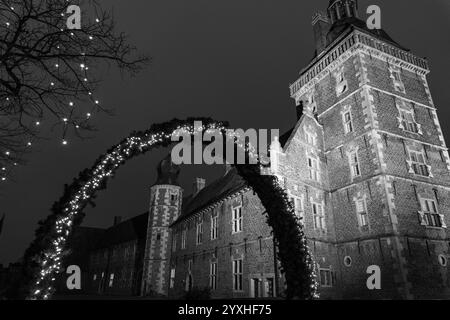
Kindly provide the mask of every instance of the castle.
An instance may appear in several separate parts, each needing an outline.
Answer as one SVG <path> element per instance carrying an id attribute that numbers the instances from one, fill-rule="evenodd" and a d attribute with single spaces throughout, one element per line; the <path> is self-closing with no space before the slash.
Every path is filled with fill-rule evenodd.
<path id="1" fill-rule="evenodd" d="M 315 55 L 289 89 L 297 107 L 297 121 L 294 127 L 273 143 L 270 149 L 270 169 L 288 191 L 298 215 L 302 217 L 309 246 L 315 260 L 321 299 L 414 299 L 450 297 L 450 234 L 447 227 L 450 223 L 450 159 L 426 77 L 429 71 L 427 62 L 401 46 L 382 30 L 369 30 L 364 22 L 358 18 L 357 0 L 331 0 L 326 13 L 315 14 L 312 21 L 316 47 Z M 196 179 L 193 193 L 186 197 L 177 181 L 179 169 L 166 159 L 158 166 L 158 179 L 151 188 L 149 212 L 101 231 L 99 243 L 90 251 L 86 285 L 92 292 L 113 294 L 150 295 L 179 298 L 194 288 L 209 288 L 213 298 L 279 297 L 283 296 L 284 282 L 276 256 L 277 248 L 264 216 L 264 209 L 258 198 L 233 169 L 227 168 L 224 176 L 206 186 L 203 179 Z M 381 290 L 369 290 L 366 284 L 368 266 L 379 266 L 381 273 Z"/>

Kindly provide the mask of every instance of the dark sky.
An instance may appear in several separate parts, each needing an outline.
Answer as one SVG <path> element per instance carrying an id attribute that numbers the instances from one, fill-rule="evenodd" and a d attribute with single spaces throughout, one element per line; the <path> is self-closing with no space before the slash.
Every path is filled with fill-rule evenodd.
<path id="1" fill-rule="evenodd" d="M 84 168 L 92 165 L 94 160 L 108 148 L 136 129 L 146 129 L 153 123 L 191 116 L 210 116 L 219 120 L 229 120 L 235 128 L 279 128 L 281 132 L 290 128 L 295 120 L 295 106 L 289 95 L 289 84 L 296 80 L 299 71 L 313 56 L 313 38 L 311 26 L 311 17 L 314 11 L 326 9 L 329 0 L 312 1 L 298 0 L 109 0 L 104 2 L 114 9 L 119 29 L 129 34 L 132 40 L 142 52 L 149 52 L 154 62 L 135 79 L 123 79 L 113 70 L 98 93 L 103 104 L 114 106 L 116 117 L 100 116 L 96 123 L 100 130 L 92 140 L 80 142 L 71 140 L 69 146 L 63 148 L 59 140 L 41 143 L 29 159 L 29 165 L 18 170 L 15 183 L 9 183 L 1 189 L 0 211 L 7 214 L 3 233 L 0 237 L 0 263 L 5 264 L 17 260 L 32 239 L 38 220 L 48 215 L 51 204 L 61 196 L 64 184 L 69 182 Z M 448 34 L 450 30 L 450 2 L 446 0 L 402 0 L 388 1 L 360 0 L 360 15 L 364 15 L 367 5 L 378 4 L 382 10 L 382 27 L 398 42 L 420 56 L 429 58 L 432 71 L 429 77 L 431 90 L 439 112 L 440 120 L 448 141 L 450 136 L 449 115 L 450 92 L 448 85 L 450 43 Z M 165 155 L 163 150 L 133 160 L 120 170 L 108 189 L 99 195 L 96 208 L 87 210 L 85 225 L 105 227 L 111 225 L 114 215 L 134 216 L 147 210 L 149 203 L 149 189 L 155 178 L 155 164 Z M 212 177 L 223 172 L 221 167 L 205 167 L 183 168 L 181 180 L 188 194 L 191 190 L 191 181 L 196 176 Z"/>

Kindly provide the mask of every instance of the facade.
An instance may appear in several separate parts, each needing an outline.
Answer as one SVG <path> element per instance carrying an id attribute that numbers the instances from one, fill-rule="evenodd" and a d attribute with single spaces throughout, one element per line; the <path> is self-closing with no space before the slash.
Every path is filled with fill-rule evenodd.
<path id="1" fill-rule="evenodd" d="M 399 299 L 450 298 L 450 235 L 447 227 L 450 223 L 450 159 L 426 77 L 429 72 L 427 61 L 403 48 L 382 30 L 368 30 L 364 22 L 358 18 L 357 0 L 331 0 L 326 14 L 320 13 L 313 16 L 313 28 L 316 41 L 316 54 L 289 89 L 297 107 L 297 121 L 294 127 L 272 144 L 270 151 L 270 171 L 286 188 L 304 225 L 306 236 L 316 264 L 321 298 L 328 299 Z M 276 258 L 276 248 L 259 199 L 245 184 L 234 170 L 228 170 L 224 176 L 208 185 L 201 179 L 196 180 L 193 194 L 185 198 L 177 181 L 179 170 L 166 158 L 158 168 L 158 180 L 151 190 L 149 214 L 140 247 L 145 252 L 133 258 L 136 275 L 141 270 L 140 294 L 180 298 L 189 290 L 209 288 L 211 296 L 216 298 L 279 297 L 283 295 L 284 283 Z M 379 266 L 381 273 L 381 290 L 368 290 L 368 266 Z"/>
<path id="2" fill-rule="evenodd" d="M 88 283 L 81 288 L 87 288 L 86 293 L 90 294 L 107 295 L 135 296 L 139 295 L 142 281 L 144 255 L 146 239 L 146 224 L 150 214 L 146 213 L 121 223 L 119 216 L 114 219 L 114 225 L 110 228 L 98 233 L 95 239 L 94 244 L 88 255 L 88 265 L 82 264 L 81 270 L 89 270 L 87 275 L 81 278 L 88 279 Z"/>

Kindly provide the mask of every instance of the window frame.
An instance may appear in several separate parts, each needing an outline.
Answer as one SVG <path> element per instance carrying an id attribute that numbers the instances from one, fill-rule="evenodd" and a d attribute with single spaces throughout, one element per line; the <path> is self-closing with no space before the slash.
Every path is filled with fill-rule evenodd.
<path id="1" fill-rule="evenodd" d="M 421 124 L 417 122 L 416 117 L 415 111 L 412 106 L 408 106 L 406 102 L 402 100 L 396 102 L 396 106 L 398 110 L 399 114 L 397 118 L 399 123 L 399 128 L 403 131 L 407 132 L 411 134 L 422 135 L 423 133 Z M 411 119 L 407 119 L 409 115 Z M 410 129 L 412 125 L 413 130 Z"/>
<path id="2" fill-rule="evenodd" d="M 420 198 L 420 205 L 419 218 L 421 225 L 431 228 L 445 229 L 447 226 L 445 220 L 445 216 L 439 212 L 438 202 L 434 199 L 428 198 Z M 436 218 L 439 221 L 436 224 Z"/>
<path id="3" fill-rule="evenodd" d="M 304 201 L 303 196 L 298 196 L 291 194 L 289 195 L 289 199 L 293 205 L 295 210 L 295 213 L 298 218 L 302 218 L 303 221 L 305 217 L 304 210 Z M 299 206 L 297 205 L 299 202 Z"/>
<path id="4" fill-rule="evenodd" d="M 188 226 L 186 225 L 184 225 L 182 229 L 182 235 L 181 248 L 182 250 L 186 249 L 187 239 L 188 230 Z"/>
<path id="5" fill-rule="evenodd" d="M 238 257 L 240 258 L 233 258 L 232 261 L 232 267 L 233 287 L 233 291 L 236 292 L 242 292 L 243 290 L 243 257 Z"/>
<path id="6" fill-rule="evenodd" d="M 358 153 L 358 149 L 354 149 L 356 150 L 351 150 L 348 154 L 349 163 L 352 179 L 354 179 L 362 176 L 361 167 Z"/>
<path id="7" fill-rule="evenodd" d="M 416 176 L 422 177 L 429 178 L 433 177 L 431 170 L 431 166 L 427 164 L 424 150 L 418 151 L 417 149 L 407 148 L 409 160 L 406 160 L 406 161 L 408 165 L 408 171 L 410 174 L 414 174 Z M 420 162 L 420 159 L 424 160 L 422 161 L 424 162 Z"/>
<path id="8" fill-rule="evenodd" d="M 313 222 L 314 230 L 319 230 L 326 231 L 325 211 L 323 203 L 316 202 L 311 199 L 311 211 L 312 209 Z"/>
<path id="9" fill-rule="evenodd" d="M 217 279 L 218 269 L 218 265 L 217 261 L 210 261 L 210 265 L 209 282 L 209 286 L 211 290 L 217 290 Z"/>
<path id="10" fill-rule="evenodd" d="M 196 245 L 198 245 L 202 244 L 203 240 L 203 219 L 200 215 L 196 220 Z"/>
<path id="11" fill-rule="evenodd" d="M 401 71 L 398 67 L 392 66 L 390 68 L 390 76 L 392 80 L 394 86 L 394 90 L 401 93 L 405 94 L 406 93 L 406 89 L 402 77 Z M 398 79 L 396 79 L 396 74 L 398 77 Z"/>
<path id="12" fill-rule="evenodd" d="M 219 213 L 218 212 L 214 212 L 211 214 L 210 231 L 210 239 L 213 240 L 217 240 L 218 238 L 219 225 L 218 224 Z"/>
<path id="13" fill-rule="evenodd" d="M 359 228 L 364 228 L 369 227 L 369 221 L 368 212 L 367 201 L 365 197 L 357 199 L 355 199 L 356 214 L 357 216 L 358 224 Z M 363 209 L 361 212 L 359 209 L 358 203 L 362 203 L 362 207 Z"/>
<path id="14" fill-rule="evenodd" d="M 348 134 L 354 132 L 353 119 L 353 118 L 350 107 L 349 109 L 344 111 L 342 114 L 342 118 L 344 129 L 345 134 Z M 349 117 L 349 119 L 347 121 L 346 116 L 347 114 Z"/>
<path id="15" fill-rule="evenodd" d="M 242 232 L 243 230 L 243 219 L 242 208 L 242 204 L 236 206 L 232 206 L 232 234 L 236 234 Z M 234 214 L 239 211 L 239 215 Z"/>
<path id="16" fill-rule="evenodd" d="M 319 157 L 311 154 L 310 154 L 308 155 L 307 156 L 307 163 L 309 175 L 309 180 L 317 182 L 321 182 L 321 177 L 320 162 Z"/>

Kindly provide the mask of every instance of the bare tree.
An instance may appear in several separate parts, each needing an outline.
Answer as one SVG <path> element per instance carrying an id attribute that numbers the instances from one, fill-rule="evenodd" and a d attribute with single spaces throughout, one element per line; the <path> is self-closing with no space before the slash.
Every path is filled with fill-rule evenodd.
<path id="1" fill-rule="evenodd" d="M 105 66 L 115 65 L 122 71 L 132 75 L 139 71 L 149 59 L 145 56 L 137 56 L 135 47 L 129 44 L 125 35 L 116 31 L 114 17 L 95 0 L 0 0 L 0 180 L 6 179 L 6 172 L 16 165 L 23 163 L 27 151 L 33 139 L 41 138 L 40 127 L 45 124 L 60 133 L 61 144 L 67 144 L 66 135 L 71 134 L 81 137 L 94 129 L 90 119 L 95 113 L 110 112 L 109 108 L 104 108 L 95 96 L 95 91 L 101 80 L 97 77 L 99 69 Z M 73 16 L 72 5 L 77 5 L 81 10 L 81 29 L 70 29 L 67 23 Z"/>

